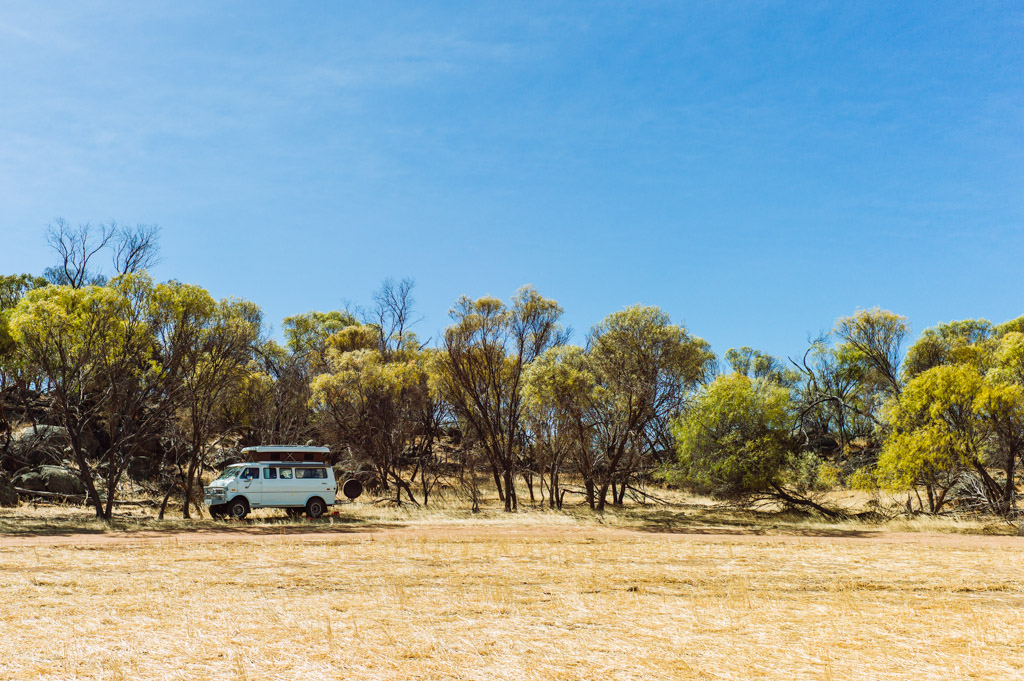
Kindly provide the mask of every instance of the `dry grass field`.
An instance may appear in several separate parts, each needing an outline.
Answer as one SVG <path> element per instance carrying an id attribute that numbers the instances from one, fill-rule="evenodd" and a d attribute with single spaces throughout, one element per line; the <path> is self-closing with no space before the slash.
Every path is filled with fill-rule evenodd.
<path id="1" fill-rule="evenodd" d="M 120 518 L 121 530 L 94 526 L 80 510 L 18 508 L 0 518 L 0 679 L 71 679 L 1024 679 L 1024 538 L 936 533 L 936 527 L 827 525 L 793 519 L 757 526 L 738 517 L 699 523 L 693 513 L 626 512 L 599 522 L 587 513 L 464 516 L 451 510 L 432 513 L 362 506 L 324 523 L 290 523 L 267 516 L 242 525 L 158 523 L 142 516 Z M 980 531 L 984 527 L 947 525 L 943 529 Z"/>

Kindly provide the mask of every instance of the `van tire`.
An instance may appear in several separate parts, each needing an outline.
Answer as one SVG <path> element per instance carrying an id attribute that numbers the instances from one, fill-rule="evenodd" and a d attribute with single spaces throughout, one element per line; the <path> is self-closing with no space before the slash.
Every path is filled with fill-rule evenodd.
<path id="1" fill-rule="evenodd" d="M 244 498 L 240 498 L 231 501 L 227 506 L 227 516 L 234 519 L 241 520 L 245 518 L 250 510 L 247 502 Z"/>
<path id="2" fill-rule="evenodd" d="M 326 505 L 324 501 L 318 497 L 313 497 L 307 501 L 306 508 L 306 513 L 309 518 L 314 519 L 320 518 L 326 511 Z"/>

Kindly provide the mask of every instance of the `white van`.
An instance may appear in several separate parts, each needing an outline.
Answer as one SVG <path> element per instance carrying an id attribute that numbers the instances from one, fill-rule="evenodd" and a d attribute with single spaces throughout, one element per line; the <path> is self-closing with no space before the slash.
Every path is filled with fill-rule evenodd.
<path id="1" fill-rule="evenodd" d="M 241 451 L 253 462 L 235 464 L 228 467 L 204 489 L 205 502 L 213 518 L 230 517 L 242 520 L 253 508 L 283 508 L 293 517 L 305 512 L 310 518 L 320 518 L 334 502 L 337 486 L 333 469 L 324 462 L 329 449 L 324 447 L 276 445 L 246 448 Z"/>

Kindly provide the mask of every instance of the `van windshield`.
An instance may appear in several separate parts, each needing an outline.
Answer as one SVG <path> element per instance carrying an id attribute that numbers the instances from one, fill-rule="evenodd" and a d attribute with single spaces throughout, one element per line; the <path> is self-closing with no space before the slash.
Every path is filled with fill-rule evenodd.
<path id="1" fill-rule="evenodd" d="M 226 480 L 233 477 L 244 468 L 241 466 L 233 466 L 226 469 L 218 476 L 213 480 L 215 481 Z"/>

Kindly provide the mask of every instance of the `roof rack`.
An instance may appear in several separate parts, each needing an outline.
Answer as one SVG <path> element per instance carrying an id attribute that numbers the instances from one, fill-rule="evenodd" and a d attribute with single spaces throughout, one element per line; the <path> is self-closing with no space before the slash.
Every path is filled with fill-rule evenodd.
<path id="1" fill-rule="evenodd" d="M 268 446 L 247 447 L 242 450 L 242 454 L 251 454 L 254 462 L 308 463 L 325 463 L 326 456 L 330 451 L 328 447 L 320 447 L 289 445 L 272 445 Z"/>

